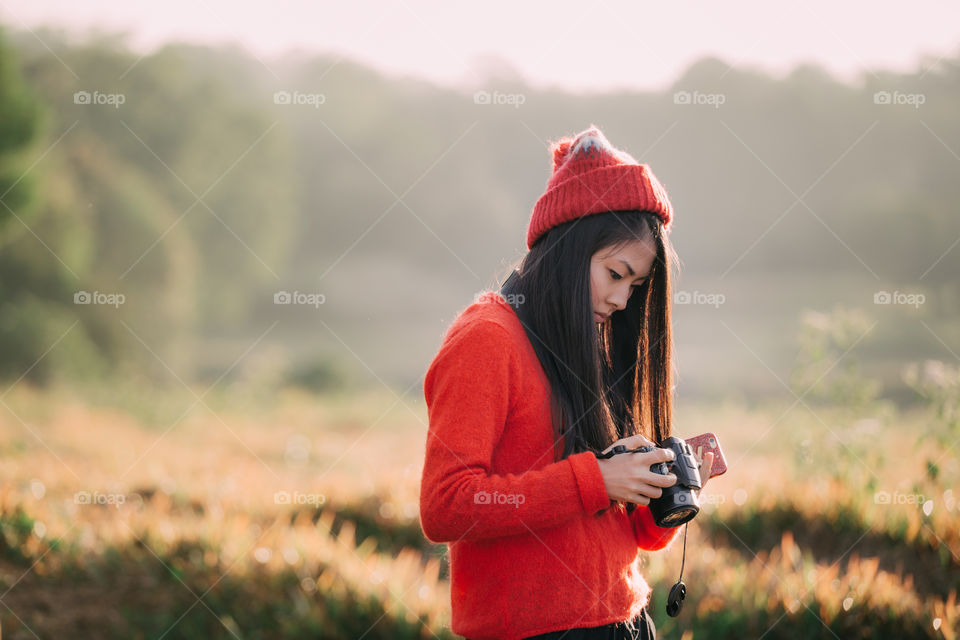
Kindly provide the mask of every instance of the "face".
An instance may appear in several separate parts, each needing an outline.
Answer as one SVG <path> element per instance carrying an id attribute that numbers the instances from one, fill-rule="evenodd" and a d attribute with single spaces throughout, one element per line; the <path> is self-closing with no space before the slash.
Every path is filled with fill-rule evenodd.
<path id="1" fill-rule="evenodd" d="M 656 257 L 656 246 L 653 238 L 649 236 L 642 241 L 633 240 L 617 249 L 610 247 L 600 250 L 592 256 L 590 273 L 591 287 L 591 301 L 594 321 L 598 323 L 607 321 L 612 313 L 624 309 L 631 294 L 646 282 Z"/>

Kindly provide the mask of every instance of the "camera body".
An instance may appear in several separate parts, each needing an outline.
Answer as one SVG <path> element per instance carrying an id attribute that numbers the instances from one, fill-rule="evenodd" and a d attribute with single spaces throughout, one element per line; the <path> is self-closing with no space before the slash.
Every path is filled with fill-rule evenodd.
<path id="1" fill-rule="evenodd" d="M 700 507 L 696 490 L 702 489 L 702 485 L 698 466 L 691 447 L 682 439 L 675 437 L 668 437 L 660 444 L 661 448 L 670 449 L 674 452 L 674 461 L 656 463 L 650 466 L 650 470 L 661 475 L 675 474 L 678 480 L 673 486 L 663 488 L 660 498 L 651 499 L 649 506 L 657 526 L 668 528 L 677 527 L 691 520 L 699 513 Z M 652 452 L 653 447 L 643 446 L 636 449 L 628 449 L 621 444 L 612 449 L 611 454 Z"/>

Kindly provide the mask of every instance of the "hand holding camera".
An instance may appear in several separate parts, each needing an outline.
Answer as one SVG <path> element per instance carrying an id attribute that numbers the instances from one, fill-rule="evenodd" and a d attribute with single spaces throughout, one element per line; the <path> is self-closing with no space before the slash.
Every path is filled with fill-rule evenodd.
<path id="1" fill-rule="evenodd" d="M 659 498 L 662 494 L 662 489 L 673 485 L 676 481 L 676 476 L 658 474 L 650 469 L 653 465 L 673 460 L 674 455 L 672 451 L 656 447 L 640 434 L 616 442 L 604 452 L 609 458 L 598 458 L 608 495 L 614 501 L 632 502 L 642 505 L 649 505 L 651 499 Z M 633 449 L 640 447 L 649 447 L 648 451 L 628 456 L 609 453 L 618 447 Z"/>
<path id="2" fill-rule="evenodd" d="M 643 435 L 635 435 L 616 442 L 602 454 L 597 455 L 607 491 L 611 499 L 632 502 L 643 505 L 649 505 L 657 525 L 663 527 L 676 527 L 692 519 L 699 511 L 698 495 L 705 481 L 701 481 L 701 469 L 705 478 L 710 478 L 715 454 L 709 452 L 704 455 L 702 469 L 697 461 L 690 446 L 683 439 L 672 437 L 665 439 L 662 447 L 657 447 Z"/>

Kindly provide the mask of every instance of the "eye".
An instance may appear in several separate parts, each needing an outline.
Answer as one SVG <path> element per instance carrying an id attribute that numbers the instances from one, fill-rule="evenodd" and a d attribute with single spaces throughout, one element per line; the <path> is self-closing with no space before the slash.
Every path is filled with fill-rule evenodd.
<path id="1" fill-rule="evenodd" d="M 612 269 L 608 269 L 609 272 L 614 280 L 618 280 L 623 279 L 621 275 Z M 631 286 L 631 289 L 638 289 L 642 287 L 647 282 L 647 278 L 644 278 L 642 282 Z"/>

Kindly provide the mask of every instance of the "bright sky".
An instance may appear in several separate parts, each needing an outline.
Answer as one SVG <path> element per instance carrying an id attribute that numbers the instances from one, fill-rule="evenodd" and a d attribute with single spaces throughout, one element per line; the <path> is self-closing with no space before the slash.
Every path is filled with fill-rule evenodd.
<path id="1" fill-rule="evenodd" d="M 817 62 L 842 79 L 853 79 L 866 69 L 925 70 L 935 58 L 960 54 L 960 2 L 920 0 L 911 3 L 861 0 L 786 2 L 758 0 L 643 2 L 636 0 L 586 0 L 582 2 L 503 0 L 467 3 L 454 0 L 341 0 L 337 2 L 310 0 L 275 0 L 257 3 L 222 0 L 42 0 L 0 0 L 0 22 L 18 28 L 52 25 L 81 32 L 89 28 L 130 32 L 130 45 L 143 52 L 173 38 L 209 43 L 234 41 L 263 59 L 297 48 L 347 57 L 390 73 L 417 76 L 437 82 L 475 88 L 491 55 L 503 60 L 536 87 L 554 86 L 577 91 L 620 88 L 662 89 L 688 65 L 703 55 L 717 55 L 730 64 L 761 68 L 781 74 L 800 62 Z"/>

